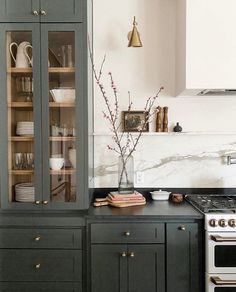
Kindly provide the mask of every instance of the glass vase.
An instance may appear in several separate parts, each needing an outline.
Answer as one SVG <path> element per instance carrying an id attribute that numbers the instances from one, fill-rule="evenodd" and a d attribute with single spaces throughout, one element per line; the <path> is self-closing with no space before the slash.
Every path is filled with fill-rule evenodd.
<path id="1" fill-rule="evenodd" d="M 124 156 L 119 156 L 118 165 L 118 192 L 121 194 L 129 194 L 134 192 L 134 163 L 133 156 L 131 155 L 122 155 Z"/>

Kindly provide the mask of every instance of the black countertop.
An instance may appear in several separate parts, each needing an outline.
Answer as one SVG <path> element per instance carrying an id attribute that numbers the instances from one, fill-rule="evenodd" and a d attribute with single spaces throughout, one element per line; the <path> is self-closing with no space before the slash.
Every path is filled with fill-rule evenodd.
<path id="1" fill-rule="evenodd" d="M 95 218 L 98 219 L 122 219 L 122 218 L 131 220 L 132 219 L 176 219 L 203 219 L 203 214 L 197 210 L 191 205 L 185 201 L 179 204 L 175 204 L 171 202 L 167 201 L 148 201 L 146 205 L 142 206 L 136 206 L 125 208 L 117 208 L 108 206 L 98 207 L 91 207 L 88 211 L 88 217 L 91 219 Z"/>

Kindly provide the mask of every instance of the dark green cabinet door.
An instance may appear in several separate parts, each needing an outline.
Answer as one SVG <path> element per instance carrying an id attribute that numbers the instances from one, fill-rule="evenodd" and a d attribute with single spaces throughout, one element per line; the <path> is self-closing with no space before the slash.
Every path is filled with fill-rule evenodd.
<path id="1" fill-rule="evenodd" d="M 39 1 L 41 0 L 0 0 L 0 22 L 39 22 L 40 17 L 39 14 Z"/>
<path id="2" fill-rule="evenodd" d="M 165 252 L 164 245 L 158 245 L 155 244 L 151 245 L 128 245 L 128 292 L 142 292 L 146 291 L 151 292 L 165 292 Z"/>
<path id="3" fill-rule="evenodd" d="M 199 279 L 199 267 L 199 244 L 198 223 L 168 223 L 167 226 L 167 286 L 167 292 L 200 292 Z"/>
<path id="4" fill-rule="evenodd" d="M 7 282 L 2 282 L 4 283 L 0 283 L 0 291 L 3 292 L 82 292 L 82 287 L 81 283 L 49 283 L 51 282 L 44 283 L 36 282 L 38 283 L 22 282 L 15 283 Z"/>
<path id="5" fill-rule="evenodd" d="M 96 245 L 92 246 L 91 253 L 91 292 L 126 292 L 127 282 L 127 245 L 113 245 Z"/>
<path id="6" fill-rule="evenodd" d="M 84 0 L 41 0 L 41 9 L 40 7 L 41 22 L 82 22 L 83 18 L 83 3 L 86 4 L 86 1 Z"/>

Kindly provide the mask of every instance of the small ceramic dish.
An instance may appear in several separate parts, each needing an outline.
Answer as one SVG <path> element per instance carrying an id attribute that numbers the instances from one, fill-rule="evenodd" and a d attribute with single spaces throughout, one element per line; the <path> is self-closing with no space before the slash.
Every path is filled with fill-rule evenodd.
<path id="1" fill-rule="evenodd" d="M 169 196 L 171 192 L 159 190 L 157 191 L 150 192 L 153 200 L 160 200 L 158 201 L 168 200 L 169 198 Z"/>

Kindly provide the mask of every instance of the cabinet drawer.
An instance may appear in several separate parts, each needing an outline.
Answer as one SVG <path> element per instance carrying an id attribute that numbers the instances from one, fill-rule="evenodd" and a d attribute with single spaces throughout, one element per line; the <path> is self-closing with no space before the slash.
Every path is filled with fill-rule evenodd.
<path id="1" fill-rule="evenodd" d="M 0 248 L 40 248 L 40 249 L 44 248 L 67 249 L 82 249 L 82 229 L 72 229 L 68 230 L 60 229 L 0 229 Z"/>
<path id="2" fill-rule="evenodd" d="M 143 223 L 103 223 L 95 224 L 97 223 L 91 225 L 91 242 L 94 243 L 164 243 L 164 224 L 160 223 L 161 224 Z"/>
<path id="3" fill-rule="evenodd" d="M 0 250 L 0 281 L 47 281 L 82 281 L 82 251 L 62 250 Z"/>
<path id="4" fill-rule="evenodd" d="M 80 283 L 53 283 L 47 282 L 48 283 L 43 283 L 37 282 L 39 283 L 21 282 L 16 283 L 8 282 L 3 282 L 5 283 L 0 283 L 0 291 L 3 292 L 82 292 L 82 284 Z"/>

